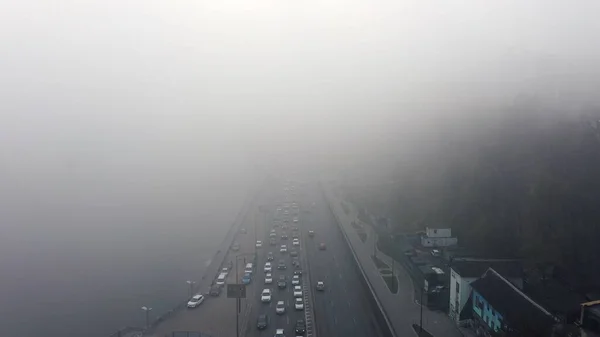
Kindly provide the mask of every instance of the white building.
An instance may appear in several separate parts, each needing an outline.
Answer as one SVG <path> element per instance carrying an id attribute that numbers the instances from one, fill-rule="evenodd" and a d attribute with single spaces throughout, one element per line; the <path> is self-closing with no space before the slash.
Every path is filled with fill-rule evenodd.
<path id="1" fill-rule="evenodd" d="M 448 238 L 452 236 L 451 233 L 451 229 L 449 228 L 432 228 L 426 227 L 426 236 L 430 238 Z"/>
<path id="2" fill-rule="evenodd" d="M 451 237 L 451 228 L 432 228 L 426 227 L 426 235 L 421 237 L 421 245 L 424 247 L 445 247 L 450 246 L 457 245 L 457 238 Z"/>
<path id="3" fill-rule="evenodd" d="M 523 286 L 521 262 L 513 260 L 456 260 L 452 262 L 450 269 L 450 291 L 449 316 L 458 323 L 461 320 L 460 315 L 468 300 L 472 290 L 470 284 L 481 277 L 486 271 L 490 267 L 506 278 L 521 290 Z"/>

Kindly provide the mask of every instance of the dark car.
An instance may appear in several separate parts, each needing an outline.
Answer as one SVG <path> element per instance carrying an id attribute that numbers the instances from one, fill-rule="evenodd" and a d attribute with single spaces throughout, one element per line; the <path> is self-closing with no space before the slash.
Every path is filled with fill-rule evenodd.
<path id="1" fill-rule="evenodd" d="M 277 284 L 280 289 L 283 289 L 287 287 L 287 283 L 286 279 L 284 275 L 281 275 L 279 279 Z"/>
<path id="2" fill-rule="evenodd" d="M 290 252 L 290 256 L 295 257 L 299 256 L 298 255 L 298 252 L 295 250 L 291 250 Z"/>
<path id="3" fill-rule="evenodd" d="M 283 270 L 287 268 L 287 267 L 284 260 L 280 260 L 277 268 L 280 270 Z"/>
<path id="4" fill-rule="evenodd" d="M 303 334 L 306 333 L 306 325 L 304 320 L 302 319 L 298 319 L 296 323 L 295 330 L 295 332 L 299 334 Z"/>
<path id="5" fill-rule="evenodd" d="M 308 232 L 309 237 L 314 237 L 315 236 L 315 232 L 311 230 Z"/>
<path id="6" fill-rule="evenodd" d="M 219 286 L 214 286 L 210 288 L 209 294 L 212 296 L 219 296 L 222 288 Z"/>
<path id="7" fill-rule="evenodd" d="M 277 242 L 276 239 L 272 238 L 271 238 L 269 242 L 271 246 L 276 246 Z"/>
<path id="8" fill-rule="evenodd" d="M 269 252 L 267 256 L 267 261 L 273 261 L 274 259 L 273 253 L 271 252 Z"/>
<path id="9" fill-rule="evenodd" d="M 257 327 L 259 330 L 263 330 L 267 328 L 268 326 L 269 321 L 269 317 L 265 314 L 262 314 L 258 316 L 257 321 Z"/>
<path id="10" fill-rule="evenodd" d="M 293 274 L 296 275 L 302 275 L 302 270 L 298 269 L 300 270 L 295 270 Z"/>
<path id="11" fill-rule="evenodd" d="M 319 248 L 321 250 L 326 250 L 326 246 L 325 243 L 320 243 Z"/>
<path id="12" fill-rule="evenodd" d="M 287 240 L 288 239 L 288 235 L 287 234 L 283 234 L 282 236 L 281 234 L 281 240 Z"/>

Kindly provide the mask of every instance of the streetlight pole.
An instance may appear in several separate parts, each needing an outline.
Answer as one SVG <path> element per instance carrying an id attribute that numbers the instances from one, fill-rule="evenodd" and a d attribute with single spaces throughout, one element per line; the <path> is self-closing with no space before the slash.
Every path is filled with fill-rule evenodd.
<path id="1" fill-rule="evenodd" d="M 257 239 L 257 217 L 255 213 L 254 218 L 254 240 L 256 244 Z M 257 250 L 257 248 L 255 243 L 255 254 Z"/>
<path id="2" fill-rule="evenodd" d="M 142 306 L 141 309 L 145 311 L 146 321 L 146 328 L 150 327 L 149 326 L 149 313 L 152 309 L 152 308 L 144 306 Z"/>
<path id="3" fill-rule="evenodd" d="M 236 283 L 240 282 L 239 277 L 238 270 L 239 270 L 238 266 L 238 262 L 242 257 L 244 262 L 244 267 L 246 264 L 246 257 L 247 255 L 251 255 L 251 253 L 244 253 L 246 254 L 241 254 L 235 255 Z M 236 336 L 239 337 L 239 315 L 241 311 L 241 301 L 240 297 L 236 297 Z"/>
<path id="4" fill-rule="evenodd" d="M 423 290 L 424 290 L 422 286 L 421 288 L 420 311 L 420 335 L 422 334 L 423 328 Z"/>
<path id="5" fill-rule="evenodd" d="M 391 261 L 392 260 L 391 277 L 392 275 L 392 285 L 391 287 L 393 292 L 393 290 L 395 282 L 394 269 L 395 261 L 392 257 Z"/>
<path id="6" fill-rule="evenodd" d="M 373 254 L 376 258 L 377 256 L 377 238 L 376 233 L 374 227 L 371 232 L 373 235 Z"/>
<path id="7" fill-rule="evenodd" d="M 190 286 L 190 299 L 193 295 L 193 290 L 194 284 L 197 282 L 193 281 L 188 280 L 188 281 L 185 282 Z"/>
<path id="8" fill-rule="evenodd" d="M 236 298 L 236 337 L 239 337 L 239 319 L 240 303 L 240 299 L 238 298 Z M 238 264 L 239 256 L 236 255 L 236 283 L 239 282 L 238 269 Z"/>

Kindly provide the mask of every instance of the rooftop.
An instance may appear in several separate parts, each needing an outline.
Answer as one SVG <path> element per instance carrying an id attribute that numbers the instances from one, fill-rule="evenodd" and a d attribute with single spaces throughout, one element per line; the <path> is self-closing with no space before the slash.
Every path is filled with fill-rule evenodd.
<path id="1" fill-rule="evenodd" d="M 505 317 L 506 322 L 510 327 L 519 331 L 524 335 L 533 336 L 545 336 L 549 334 L 555 322 L 554 316 L 547 310 L 539 304 L 530 298 L 509 281 L 493 269 L 489 268 L 481 278 L 473 282 L 471 286 L 489 302 L 491 306 Z"/>
<path id="2" fill-rule="evenodd" d="M 462 277 L 479 278 L 486 272 L 488 268 L 492 268 L 503 276 L 508 278 L 521 277 L 523 276 L 522 264 L 518 261 L 512 260 L 499 261 L 481 260 L 469 260 L 465 261 L 461 260 L 453 260 L 450 267 Z"/>
<path id="3" fill-rule="evenodd" d="M 585 301 L 585 297 L 569 289 L 558 282 L 553 280 L 547 280 L 534 285 L 527 285 L 525 289 L 530 297 L 535 300 L 556 315 L 560 315 L 566 318 L 568 322 L 578 318 L 580 310 L 580 305 Z"/>

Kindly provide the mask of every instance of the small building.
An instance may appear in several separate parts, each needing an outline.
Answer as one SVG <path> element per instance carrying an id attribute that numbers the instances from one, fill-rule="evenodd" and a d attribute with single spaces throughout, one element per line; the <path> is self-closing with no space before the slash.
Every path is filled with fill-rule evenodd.
<path id="1" fill-rule="evenodd" d="M 432 228 L 426 227 L 426 229 L 425 233 L 427 237 L 432 238 L 444 238 L 451 237 L 451 229 L 449 228 Z"/>
<path id="2" fill-rule="evenodd" d="M 472 291 L 470 298 L 472 324 L 480 334 L 491 336 L 499 335 L 532 337 L 544 337 L 551 336 L 553 330 L 558 321 L 550 312 L 525 294 L 519 288 L 490 267 L 481 278 L 471 283 Z"/>
<path id="3" fill-rule="evenodd" d="M 480 278 L 490 267 L 497 271 L 522 290 L 523 284 L 523 274 L 521 262 L 516 260 L 461 260 L 455 259 L 450 266 L 449 303 L 449 316 L 454 319 L 457 323 L 467 317 L 463 316 L 461 320 L 461 314 L 466 305 L 471 294 L 471 288 L 470 284 Z"/>
<path id="4" fill-rule="evenodd" d="M 457 245 L 457 238 L 451 237 L 451 229 L 449 228 L 437 229 L 439 228 L 432 228 L 426 227 L 425 235 L 421 236 L 421 245 L 424 247 L 445 247 Z"/>
<path id="5" fill-rule="evenodd" d="M 449 278 L 442 268 L 429 264 L 418 267 L 420 276 L 421 274 L 421 282 L 423 289 L 423 299 L 422 297 L 423 304 L 430 308 L 445 310 L 448 304 L 448 282 Z"/>

